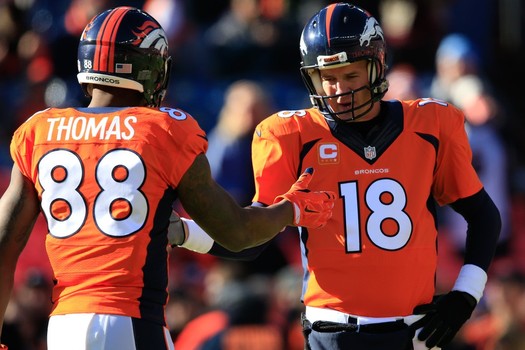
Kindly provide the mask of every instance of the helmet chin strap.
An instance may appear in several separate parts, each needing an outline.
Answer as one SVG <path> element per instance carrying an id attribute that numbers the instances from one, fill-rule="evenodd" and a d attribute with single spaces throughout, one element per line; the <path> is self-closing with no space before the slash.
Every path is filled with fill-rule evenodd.
<path id="1" fill-rule="evenodd" d="M 367 68 L 369 80 L 369 86 L 358 89 L 350 92 L 352 95 L 352 107 L 354 104 L 354 93 L 363 89 L 369 89 L 371 97 L 367 102 L 360 106 L 339 113 L 335 112 L 328 101 L 329 98 L 337 97 L 339 95 L 329 96 L 331 97 L 325 96 L 321 81 L 319 68 L 311 68 L 306 70 L 308 76 L 311 84 L 316 93 L 315 95 L 310 95 L 311 102 L 315 106 L 317 106 L 326 119 L 338 122 L 351 122 L 364 116 L 371 110 L 376 102 L 380 101 L 388 89 L 388 81 L 384 79 L 378 82 L 378 67 L 376 61 L 372 59 L 368 60 Z M 339 65 L 334 65 L 329 68 L 325 67 L 324 69 L 334 68 L 343 65 L 352 64 L 349 62 L 345 62 Z M 350 114 L 351 118 L 347 119 L 343 119 L 338 116 L 342 114 Z M 364 108 L 368 104 L 368 108 L 364 111 L 358 114 L 355 111 L 361 108 Z"/>

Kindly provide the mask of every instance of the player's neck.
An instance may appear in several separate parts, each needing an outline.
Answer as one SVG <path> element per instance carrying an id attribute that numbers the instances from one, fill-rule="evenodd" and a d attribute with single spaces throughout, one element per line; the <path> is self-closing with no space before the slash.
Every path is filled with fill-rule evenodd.
<path id="1" fill-rule="evenodd" d="M 137 92 L 133 90 L 125 89 L 119 89 L 104 87 L 98 88 L 94 87 L 92 91 L 92 98 L 90 102 L 88 107 L 119 107 L 136 106 L 140 106 L 144 105 L 142 101 L 141 95 Z"/>
<path id="2" fill-rule="evenodd" d="M 362 117 L 355 120 L 353 123 L 367 122 L 372 120 L 376 118 L 380 115 L 381 109 L 380 104 L 379 102 L 375 102 L 372 107 L 371 110 Z"/>

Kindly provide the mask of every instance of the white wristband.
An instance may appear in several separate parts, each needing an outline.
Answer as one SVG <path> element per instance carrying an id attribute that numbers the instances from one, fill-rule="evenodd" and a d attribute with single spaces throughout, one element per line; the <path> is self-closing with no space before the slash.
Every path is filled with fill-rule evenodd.
<path id="1" fill-rule="evenodd" d="M 479 302 L 483 294 L 484 289 L 487 281 L 487 275 L 485 271 L 479 267 L 475 265 L 471 264 L 463 265 L 452 289 L 453 290 L 461 291 L 466 292 L 471 295 Z"/>
<path id="2" fill-rule="evenodd" d="M 193 221 L 185 218 L 181 218 L 186 224 L 188 229 L 186 233 L 187 237 L 185 242 L 180 246 L 193 251 L 204 254 L 209 252 L 212 247 L 214 240 L 201 228 Z"/>

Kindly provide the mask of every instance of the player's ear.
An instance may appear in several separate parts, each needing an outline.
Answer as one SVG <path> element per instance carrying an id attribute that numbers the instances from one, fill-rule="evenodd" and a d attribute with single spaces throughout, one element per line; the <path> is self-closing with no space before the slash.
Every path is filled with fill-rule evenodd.
<path id="1" fill-rule="evenodd" d="M 93 95 L 93 84 L 87 84 L 86 89 L 87 94 L 92 97 Z"/>

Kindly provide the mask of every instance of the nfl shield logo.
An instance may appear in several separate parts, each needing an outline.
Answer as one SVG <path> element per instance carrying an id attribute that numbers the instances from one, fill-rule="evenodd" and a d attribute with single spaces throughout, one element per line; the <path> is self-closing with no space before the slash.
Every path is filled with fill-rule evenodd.
<path id="1" fill-rule="evenodd" d="M 375 158 L 376 156 L 376 151 L 375 147 L 369 146 L 364 148 L 364 152 L 365 158 L 371 160 Z"/>

